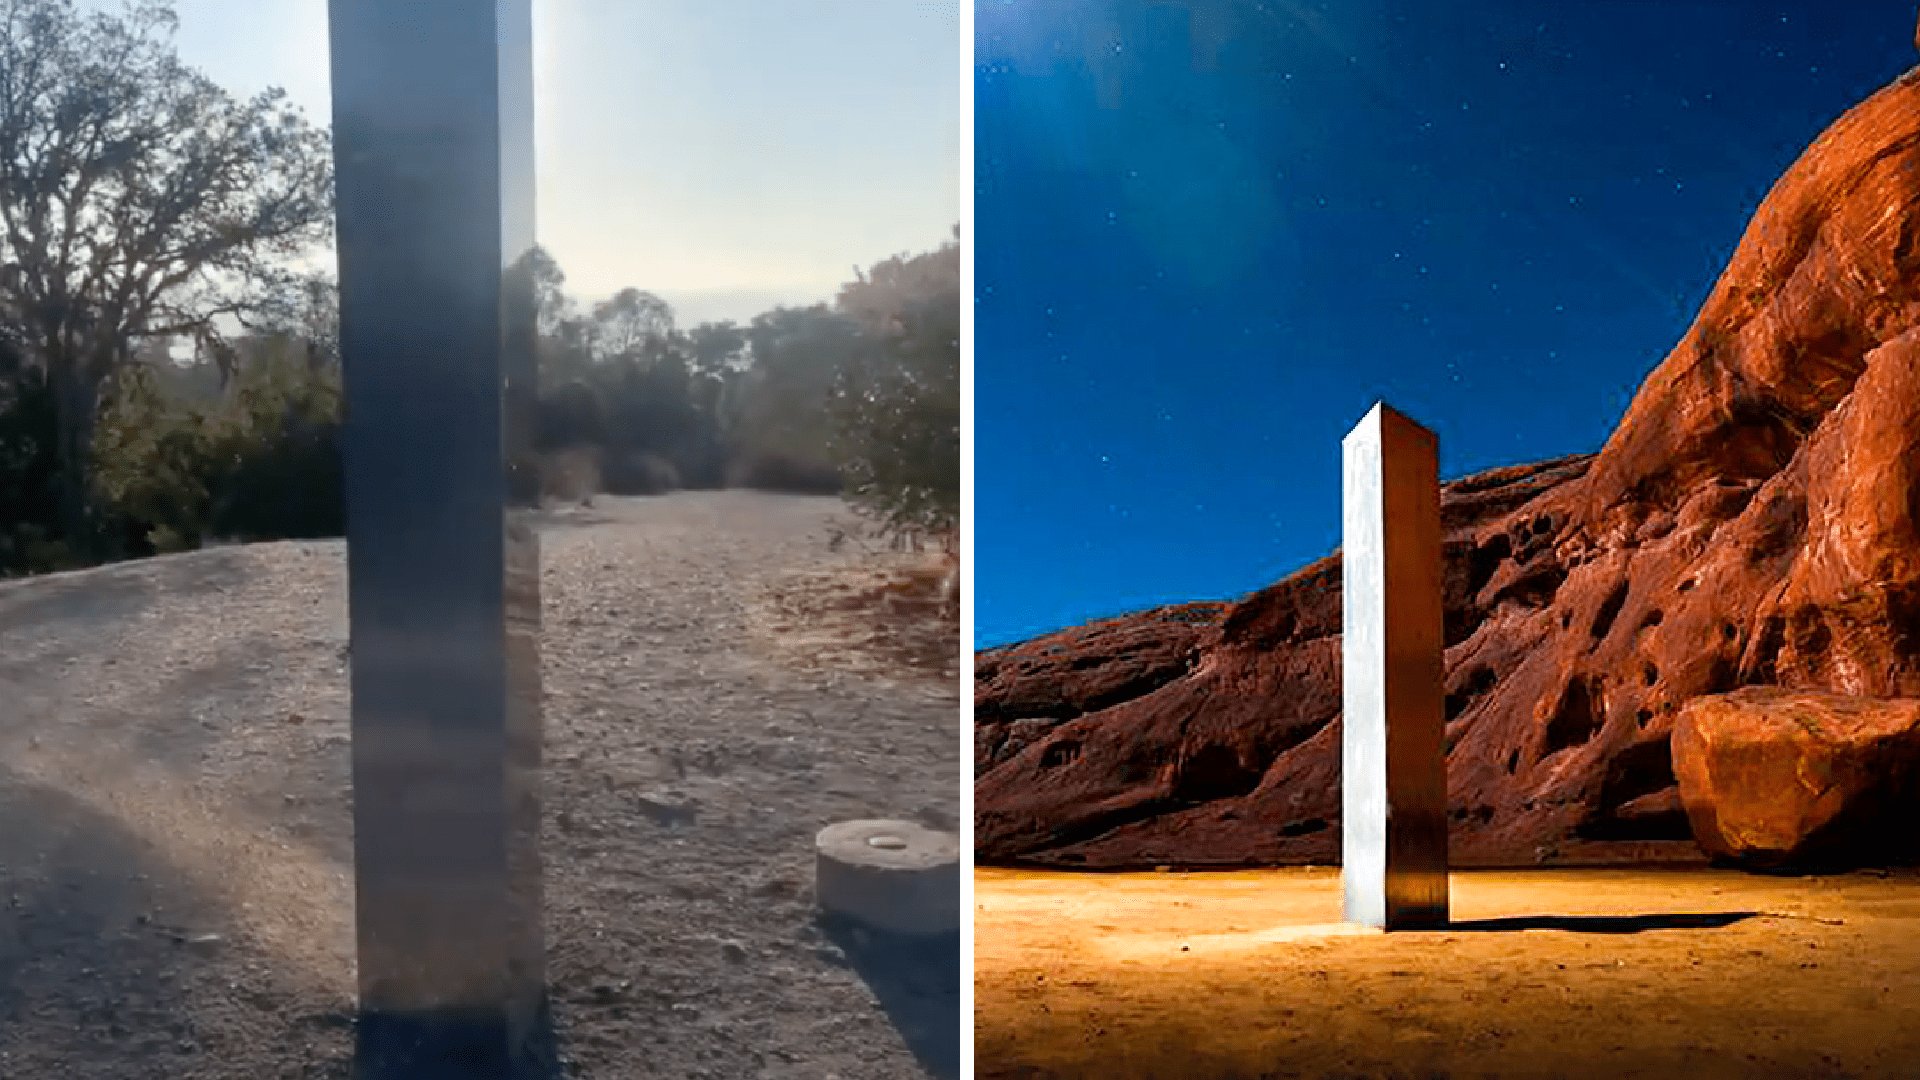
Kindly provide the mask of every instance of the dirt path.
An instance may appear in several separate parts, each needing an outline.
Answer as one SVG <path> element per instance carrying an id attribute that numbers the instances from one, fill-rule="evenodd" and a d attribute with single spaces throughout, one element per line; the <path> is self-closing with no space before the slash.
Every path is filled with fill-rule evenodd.
<path id="1" fill-rule="evenodd" d="M 878 590 L 925 560 L 830 549 L 830 535 L 850 520 L 839 501 L 730 492 L 600 500 L 593 510 L 549 514 L 543 533 L 547 924 L 555 1011 L 570 1076 L 890 1078 L 941 1074 L 956 1036 L 927 1026 L 958 1009 L 957 983 L 881 1002 L 840 947 L 813 926 L 810 838 L 823 824 L 857 816 L 905 816 L 954 829 L 959 803 L 958 626 L 922 605 L 876 619 Z M 0 586 L 0 1077 L 346 1077 L 352 1052 L 353 961 L 344 545 L 336 540 L 222 548 Z"/>
<path id="2" fill-rule="evenodd" d="M 1340 879 L 1336 869 L 1294 868 L 1206 874 L 1070 874 L 988 869 L 976 871 L 975 1024 L 978 1079 L 1218 1080 L 1269 1077 L 1620 1080 L 1759 1080 L 1912 1077 L 1920 1044 L 1920 875 L 1775 878 L 1705 870 L 1458 872 L 1452 878 L 1453 928 L 1448 932 L 1383 935 L 1341 925 Z"/>

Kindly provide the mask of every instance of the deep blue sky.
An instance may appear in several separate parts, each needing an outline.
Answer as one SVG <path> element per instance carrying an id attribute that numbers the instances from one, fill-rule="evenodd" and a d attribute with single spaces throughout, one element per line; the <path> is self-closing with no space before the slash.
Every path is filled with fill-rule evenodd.
<path id="1" fill-rule="evenodd" d="M 975 591 L 977 648 L 1159 603 L 1245 595 L 1338 545 L 1340 438 L 1381 397 L 1440 433 L 1442 477 L 1599 448 L 1643 379 L 1681 337 L 1770 185 L 1828 123 L 1915 62 L 1913 0 L 1824 0 L 1820 3 L 1484 0 L 1348 0 L 1173 4 L 1141 0 L 983 1 L 976 6 Z"/>

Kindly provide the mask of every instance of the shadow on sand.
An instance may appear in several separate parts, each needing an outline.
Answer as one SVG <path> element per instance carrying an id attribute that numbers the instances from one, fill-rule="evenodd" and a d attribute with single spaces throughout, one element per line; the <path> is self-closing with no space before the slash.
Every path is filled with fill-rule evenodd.
<path id="1" fill-rule="evenodd" d="M 824 933 L 846 954 L 848 965 L 861 976 L 919 1062 L 937 1080 L 958 1080 L 960 1075 L 961 1019 L 960 1015 L 961 963 L 960 934 L 956 933 L 914 936 L 885 933 L 837 919 L 823 918 L 820 925 Z"/>
<path id="2" fill-rule="evenodd" d="M 1679 913 L 1636 915 L 1540 916 L 1522 916 L 1452 921 L 1445 928 L 1445 932 L 1512 932 L 1530 930 L 1555 930 L 1578 933 L 1611 934 L 1633 934 L 1651 930 L 1718 929 L 1761 915 L 1758 911 Z"/>

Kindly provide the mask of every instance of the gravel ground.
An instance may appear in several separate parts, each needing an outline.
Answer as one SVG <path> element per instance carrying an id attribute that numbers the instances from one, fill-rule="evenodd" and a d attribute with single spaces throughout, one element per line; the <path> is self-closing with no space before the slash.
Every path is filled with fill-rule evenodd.
<path id="1" fill-rule="evenodd" d="M 820 930 L 812 906 L 812 835 L 830 821 L 900 816 L 955 830 L 960 798 L 961 719 L 958 623 L 922 597 L 938 574 L 928 557 L 869 551 L 835 539 L 853 520 L 838 500 L 730 492 L 598 500 L 594 507 L 546 514 L 543 533 L 547 929 L 555 1019 L 569 1077 L 882 1078 L 955 1075 L 959 1050 L 959 951 L 905 983 L 862 958 L 868 942 Z M 351 1072 L 354 991 L 344 543 L 331 541 L 240 545 L 0 585 L 0 1077 L 347 1077 Z"/>

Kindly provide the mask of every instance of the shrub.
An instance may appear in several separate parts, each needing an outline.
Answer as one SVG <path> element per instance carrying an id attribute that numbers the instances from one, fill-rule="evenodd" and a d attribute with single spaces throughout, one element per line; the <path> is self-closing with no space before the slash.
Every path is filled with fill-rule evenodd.
<path id="1" fill-rule="evenodd" d="M 829 412 L 834 422 L 833 455 L 846 479 L 849 502 L 888 531 L 899 533 L 947 533 L 957 528 L 960 496 L 960 265 L 958 244 L 949 244 L 932 253 L 892 259 L 875 266 L 871 275 L 842 289 L 839 308 L 862 327 L 861 347 L 849 350 L 838 367 Z"/>
<path id="2" fill-rule="evenodd" d="M 21 369 L 0 357 L 0 367 L 10 368 L 6 384 L 0 387 L 0 577 L 64 568 L 70 557 L 47 546 L 59 544 L 50 531 L 59 518 L 56 490 L 57 462 L 54 451 L 56 435 L 54 401 L 42 373 L 37 369 Z"/>
<path id="3" fill-rule="evenodd" d="M 678 490 L 681 486 L 678 473 L 672 463 L 658 454 L 643 451 L 608 454 L 603 461 L 601 476 L 604 491 L 614 495 L 656 495 Z"/>
<path id="4" fill-rule="evenodd" d="M 583 501 L 602 490 L 600 462 L 600 451 L 591 447 L 574 447 L 538 455 L 542 497 L 561 501 L 576 502 Z"/>
<path id="5" fill-rule="evenodd" d="M 128 369 L 103 412 L 95 447 L 97 492 L 115 514 L 145 526 L 137 530 L 152 547 L 196 548 L 209 535 L 251 540 L 338 536 L 344 533 L 344 496 L 340 449 L 341 391 L 337 366 L 309 363 L 303 350 L 282 341 L 257 350 L 236 375 L 233 385 L 212 401 L 193 401 L 168 383 L 179 373 L 144 365 Z"/>
<path id="6" fill-rule="evenodd" d="M 727 487 L 744 488 L 773 492 L 818 495 L 836 495 L 842 493 L 843 483 L 839 471 L 830 464 L 779 451 L 756 449 L 741 452 L 729 464 L 726 471 Z"/>
<path id="7" fill-rule="evenodd" d="M 62 541 L 49 539 L 47 528 L 35 523 L 17 523 L 0 536 L 0 577 L 24 576 L 79 568 L 84 565 Z"/>

